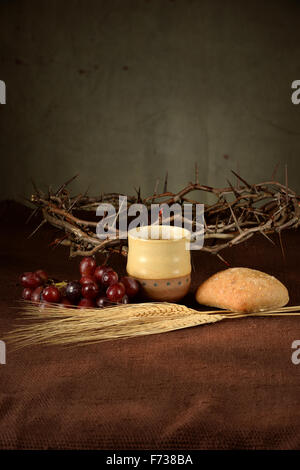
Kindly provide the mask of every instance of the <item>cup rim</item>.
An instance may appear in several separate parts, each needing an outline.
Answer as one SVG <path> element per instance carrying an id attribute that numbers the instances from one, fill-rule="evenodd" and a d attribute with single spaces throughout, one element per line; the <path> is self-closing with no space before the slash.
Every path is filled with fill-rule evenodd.
<path id="1" fill-rule="evenodd" d="M 168 242 L 179 242 L 183 240 L 186 241 L 190 241 L 191 236 L 191 232 L 187 229 L 177 226 L 162 225 L 152 224 L 154 225 L 149 225 L 137 227 L 133 228 L 128 231 L 128 238 L 145 242 L 159 242 L 163 243 Z M 140 231 L 149 233 L 149 228 L 151 231 L 153 227 L 156 228 L 161 228 L 161 230 L 168 229 L 173 233 L 181 231 L 182 236 L 177 238 L 156 238 L 146 237 L 142 234 L 139 236 L 135 233 Z"/>

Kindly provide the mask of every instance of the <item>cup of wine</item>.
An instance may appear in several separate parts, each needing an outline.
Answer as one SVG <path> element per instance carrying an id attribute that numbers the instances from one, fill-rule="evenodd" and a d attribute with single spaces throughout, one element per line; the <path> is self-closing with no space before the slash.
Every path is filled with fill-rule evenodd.
<path id="1" fill-rule="evenodd" d="M 191 264 L 189 244 L 190 242 L 190 232 L 183 228 L 174 226 L 162 225 L 152 225 L 134 228 L 128 231 L 128 249 L 127 270 L 128 274 L 138 280 L 145 296 L 153 300 L 175 302 L 180 300 L 188 293 L 191 282 Z"/>

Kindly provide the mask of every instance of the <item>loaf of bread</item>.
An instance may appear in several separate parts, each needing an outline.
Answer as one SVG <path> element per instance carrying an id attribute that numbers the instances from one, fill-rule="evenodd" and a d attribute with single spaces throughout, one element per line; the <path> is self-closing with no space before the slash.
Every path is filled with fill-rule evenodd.
<path id="1" fill-rule="evenodd" d="M 237 312 L 250 313 L 268 310 L 284 306 L 288 303 L 289 299 L 288 289 L 276 278 L 263 272 L 257 270 L 245 268 L 230 268 L 215 274 L 202 283 L 198 288 L 196 292 L 196 300 L 201 304 L 214 307 L 231 310 Z"/>

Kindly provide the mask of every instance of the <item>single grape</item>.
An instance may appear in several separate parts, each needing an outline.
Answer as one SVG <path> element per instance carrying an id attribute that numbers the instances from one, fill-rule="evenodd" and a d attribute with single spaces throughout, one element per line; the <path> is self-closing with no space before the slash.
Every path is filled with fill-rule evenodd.
<path id="1" fill-rule="evenodd" d="M 54 303 L 59 303 L 61 296 L 60 292 L 58 288 L 54 286 L 47 286 L 42 292 L 42 299 L 47 302 Z"/>
<path id="2" fill-rule="evenodd" d="M 87 276 L 82 276 L 79 282 L 80 282 L 81 286 L 83 286 L 83 285 L 95 282 L 95 280 L 96 280 L 94 276 L 92 276 L 88 275 L 90 276 L 85 275 Z"/>
<path id="3" fill-rule="evenodd" d="M 67 284 L 67 285 L 65 293 L 66 297 L 74 304 L 75 304 L 80 300 L 81 296 L 81 284 L 77 281 L 72 281 Z"/>
<path id="4" fill-rule="evenodd" d="M 105 296 L 101 296 L 96 299 L 96 303 L 97 307 L 102 308 L 107 307 L 109 304 L 108 300 Z"/>
<path id="5" fill-rule="evenodd" d="M 121 282 L 117 282 L 117 283 L 110 285 L 107 290 L 106 293 L 108 300 L 112 301 L 113 302 L 117 302 L 121 301 L 121 300 L 125 294 L 125 286 Z"/>
<path id="6" fill-rule="evenodd" d="M 94 308 L 95 306 L 95 304 L 93 300 L 89 298 L 82 298 L 78 304 L 78 307 L 82 309 L 83 308 Z"/>
<path id="7" fill-rule="evenodd" d="M 122 277 L 121 281 L 124 285 L 126 290 L 126 294 L 130 297 L 133 297 L 137 295 L 139 291 L 139 284 L 137 280 L 133 278 L 128 276 L 123 276 L 125 277 Z"/>
<path id="8" fill-rule="evenodd" d="M 48 275 L 44 270 L 40 269 L 38 270 L 36 270 L 35 273 L 36 274 L 40 277 L 43 283 L 46 283 L 48 279 Z"/>
<path id="9" fill-rule="evenodd" d="M 31 301 L 36 303 L 40 303 L 42 299 L 42 295 L 41 297 L 44 287 L 42 286 L 38 286 L 40 287 L 35 288 L 32 293 L 31 297 Z"/>
<path id="10" fill-rule="evenodd" d="M 41 285 L 42 284 L 42 280 L 36 273 L 30 272 L 26 272 L 22 274 L 20 278 L 20 281 L 23 287 L 35 288 Z"/>
<path id="11" fill-rule="evenodd" d="M 122 299 L 121 302 L 123 304 L 129 304 L 130 302 L 129 303 L 129 298 L 127 294 L 125 294 Z"/>
<path id="12" fill-rule="evenodd" d="M 95 299 L 99 294 L 99 289 L 98 285 L 94 282 L 90 282 L 92 283 L 85 284 L 82 286 L 81 293 L 84 298 L 93 299 Z"/>
<path id="13" fill-rule="evenodd" d="M 103 274 L 102 278 L 102 282 L 103 286 L 107 287 L 118 282 L 118 275 L 114 270 L 110 269 L 111 270 L 106 270 Z"/>
<path id="14" fill-rule="evenodd" d="M 108 270 L 112 270 L 112 268 L 105 265 L 100 265 L 102 266 L 97 266 L 94 273 L 94 276 L 97 282 L 101 284 L 102 282 L 102 277 L 105 271 L 106 272 Z"/>
<path id="15" fill-rule="evenodd" d="M 27 287 L 28 288 L 24 288 L 22 292 L 22 299 L 25 300 L 31 300 L 31 296 L 33 291 L 32 289 Z"/>
<path id="16" fill-rule="evenodd" d="M 92 257 L 85 257 L 81 260 L 80 265 L 80 272 L 82 276 L 91 275 L 93 275 L 96 267 L 96 262 L 94 258 Z"/>

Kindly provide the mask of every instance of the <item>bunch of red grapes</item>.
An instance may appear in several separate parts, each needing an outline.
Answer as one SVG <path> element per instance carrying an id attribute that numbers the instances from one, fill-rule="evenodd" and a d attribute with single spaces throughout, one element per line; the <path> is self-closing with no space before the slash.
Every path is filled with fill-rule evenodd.
<path id="1" fill-rule="evenodd" d="M 118 304 L 127 304 L 139 293 L 139 284 L 133 277 L 125 276 L 120 279 L 116 271 L 112 268 L 106 265 L 97 266 L 95 259 L 92 257 L 86 257 L 81 260 L 79 268 L 81 277 L 79 281 L 73 281 L 54 284 L 49 278 L 45 270 L 38 270 L 34 272 L 26 272 L 22 274 L 20 281 L 23 287 L 22 298 L 40 304 L 55 303 L 67 307 L 71 307 L 76 306 L 80 308 L 102 308 Z"/>

